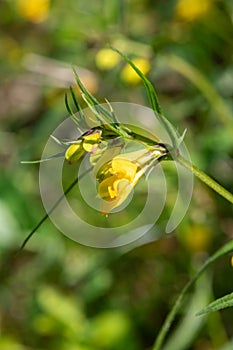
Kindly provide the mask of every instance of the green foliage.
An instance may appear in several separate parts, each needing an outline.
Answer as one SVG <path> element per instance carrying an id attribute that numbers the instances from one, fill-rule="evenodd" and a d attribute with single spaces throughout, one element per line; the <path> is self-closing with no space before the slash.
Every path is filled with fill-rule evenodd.
<path id="1" fill-rule="evenodd" d="M 226 295 L 223 297 L 219 298 L 214 301 L 197 313 L 198 316 L 210 313 L 211 312 L 215 312 L 221 310 L 225 308 L 232 307 L 233 305 L 233 293 L 229 293 L 231 294 Z"/>
<path id="2" fill-rule="evenodd" d="M 75 95 L 77 94 L 70 65 L 74 65 L 84 85 L 98 101 L 124 101 L 148 105 L 143 85 L 137 80 L 123 78 L 122 71 L 128 65 L 121 59 L 110 69 L 103 69 L 108 57 L 99 65 L 96 55 L 109 45 L 116 48 L 132 59 L 141 57 L 150 64 L 148 79 L 156 89 L 164 113 L 181 134 L 187 128 L 185 141 L 194 163 L 230 191 L 233 185 L 232 168 L 233 141 L 232 136 L 232 37 L 232 3 L 227 0 L 211 1 L 209 12 L 190 17 L 192 6 L 186 7 L 186 17 L 177 12 L 178 1 L 109 1 L 93 2 L 69 0 L 65 3 L 60 0 L 51 2 L 45 19 L 37 22 L 18 9 L 19 1 L 4 1 L 0 3 L 1 22 L 0 69 L 1 79 L 0 96 L 1 100 L 0 113 L 0 280 L 0 348 L 4 350 L 54 349 L 58 350 L 151 349 L 156 336 L 162 328 L 164 320 L 172 309 L 173 319 L 165 323 L 166 337 L 165 348 L 175 343 L 188 350 L 232 350 L 233 326 L 232 308 L 226 308 L 222 314 L 220 310 L 198 318 L 195 314 L 212 300 L 221 306 L 217 297 L 232 294 L 232 267 L 230 263 L 232 251 L 232 238 L 232 207 L 212 190 L 196 181 L 193 197 L 188 213 L 175 233 L 164 239 L 144 245 L 140 242 L 124 249 L 105 251 L 81 246 L 64 238 L 48 220 L 19 255 L 14 255 L 22 241 L 45 213 L 41 203 L 38 184 L 38 165 L 20 165 L 21 160 L 40 159 L 44 145 L 52 131 L 66 116 L 64 109 L 64 96 L 70 84 Z M 166 219 L 173 204 L 176 181 L 172 169 L 167 166 L 169 192 L 162 219 Z M 86 105 L 79 96 L 75 100 L 71 94 L 70 114 Z M 194 283 L 198 275 L 205 270 L 208 275 Z M 156 96 L 152 105 L 157 114 Z M 176 304 L 177 297 L 183 287 L 183 293 Z M 138 208 L 132 208 L 132 215 L 136 214 Z"/>

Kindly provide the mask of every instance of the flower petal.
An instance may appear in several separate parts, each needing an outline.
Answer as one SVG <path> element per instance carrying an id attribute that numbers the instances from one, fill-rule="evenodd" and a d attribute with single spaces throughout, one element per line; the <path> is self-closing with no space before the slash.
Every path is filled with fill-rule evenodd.
<path id="1" fill-rule="evenodd" d="M 101 133 L 100 131 L 96 131 L 96 132 L 86 136 L 83 139 L 83 147 L 86 152 L 90 152 L 98 145 L 100 141 Z"/>
<path id="2" fill-rule="evenodd" d="M 66 160 L 68 160 L 70 164 L 74 164 L 76 162 L 82 157 L 85 152 L 81 144 L 81 143 L 77 144 L 72 144 L 66 151 L 65 156 Z"/>
<path id="3" fill-rule="evenodd" d="M 115 195 L 113 195 L 114 189 L 114 183 L 117 179 L 118 178 L 114 175 L 108 177 L 101 182 L 100 183 L 98 187 L 98 191 L 99 197 L 106 200 L 106 201 L 110 201 L 117 196 Z"/>
<path id="4" fill-rule="evenodd" d="M 113 185 L 113 190 L 118 195 L 114 198 L 109 199 L 105 198 L 105 199 L 101 204 L 101 213 L 105 215 L 109 213 L 110 211 L 119 206 L 125 201 L 131 192 L 133 188 L 133 186 L 128 180 L 124 179 L 121 179 L 123 180 L 116 180 Z"/>
<path id="5" fill-rule="evenodd" d="M 116 158 L 112 160 L 112 170 L 114 175 L 115 173 L 118 177 L 119 178 L 125 178 L 132 182 L 136 174 L 137 170 L 137 165 L 130 161 L 125 159 Z"/>

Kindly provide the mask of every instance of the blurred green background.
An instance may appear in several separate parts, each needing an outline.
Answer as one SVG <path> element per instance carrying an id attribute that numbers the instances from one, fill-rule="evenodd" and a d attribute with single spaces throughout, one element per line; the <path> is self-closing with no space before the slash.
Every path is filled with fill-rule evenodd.
<path id="1" fill-rule="evenodd" d="M 233 2 L 229 0 L 98 0 L 91 2 L 80 0 L 55 1 L 43 0 L 0 0 L 0 72 L 1 76 L 0 103 L 0 294 L 0 350 L 50 349 L 59 350 L 150 349 L 166 315 L 174 303 L 181 289 L 204 259 L 233 237 L 232 206 L 197 180 L 188 213 L 174 233 L 158 241 L 135 248 L 106 250 L 81 246 L 62 235 L 49 221 L 45 222 L 21 253 L 15 257 L 14 252 L 28 233 L 44 214 L 38 183 L 38 165 L 20 165 L 21 159 L 38 159 L 50 134 L 67 115 L 64 103 L 64 95 L 68 87 L 74 83 L 70 66 L 77 65 L 84 84 L 101 101 L 122 101 L 148 105 L 144 87 L 122 60 L 106 47 L 110 44 L 128 54 L 148 76 L 156 88 L 165 113 L 181 133 L 187 128 L 185 140 L 194 163 L 231 191 L 233 186 L 233 132 L 232 109 L 233 83 L 232 48 L 233 26 Z M 213 299 L 232 292 L 233 270 L 230 255 L 220 259 L 197 284 L 195 290 L 191 291 L 164 348 L 174 350 L 210 350 L 214 349 L 229 350 L 233 348 L 233 310 L 229 309 L 203 317 L 196 317 L 195 313 Z M 172 200 L 168 194 L 166 210 Z"/>

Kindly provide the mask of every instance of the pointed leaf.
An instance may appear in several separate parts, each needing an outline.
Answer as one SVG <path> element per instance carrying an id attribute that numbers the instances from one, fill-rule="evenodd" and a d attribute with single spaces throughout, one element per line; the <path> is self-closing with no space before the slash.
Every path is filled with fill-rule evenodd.
<path id="1" fill-rule="evenodd" d="M 113 51 L 117 52 L 133 69 L 138 75 L 142 80 L 145 86 L 151 105 L 151 106 L 160 122 L 163 124 L 171 139 L 173 145 L 176 149 L 178 147 L 179 143 L 178 135 L 175 128 L 165 116 L 159 103 L 157 95 L 153 86 L 149 80 L 146 77 L 130 59 L 129 57 L 125 56 L 122 52 L 115 48 L 111 47 Z"/>
<path id="2" fill-rule="evenodd" d="M 63 157 L 65 155 L 65 151 L 58 153 L 47 158 L 42 159 L 38 160 L 30 161 L 22 161 L 19 163 L 24 164 L 36 164 L 51 160 L 51 159 L 56 158 Z"/>
<path id="3" fill-rule="evenodd" d="M 201 316 L 199 315 L 202 315 L 207 314 L 211 312 L 220 311 L 218 310 L 224 309 L 228 307 L 232 307 L 233 305 L 233 293 L 229 293 L 231 294 L 226 295 L 223 297 L 217 299 L 201 310 L 195 315 Z"/>

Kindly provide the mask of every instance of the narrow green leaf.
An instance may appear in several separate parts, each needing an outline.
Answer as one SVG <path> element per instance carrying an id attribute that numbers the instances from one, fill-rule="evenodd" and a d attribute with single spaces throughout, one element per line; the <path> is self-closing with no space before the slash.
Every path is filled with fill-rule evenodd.
<path id="1" fill-rule="evenodd" d="M 117 118 L 109 102 L 107 102 L 107 104 L 110 108 L 110 110 L 108 110 L 102 106 L 99 102 L 86 88 L 81 81 L 75 69 L 73 69 L 74 75 L 77 83 L 82 93 L 82 97 L 94 114 L 99 121 L 104 124 L 108 124 L 108 129 L 112 130 L 112 131 L 120 136 L 124 137 L 128 137 L 129 136 L 125 129 L 121 127 L 118 123 Z"/>
<path id="2" fill-rule="evenodd" d="M 109 108 L 113 122 L 117 124 L 119 124 L 119 122 L 110 103 L 106 98 L 105 100 Z"/>
<path id="3" fill-rule="evenodd" d="M 22 161 L 19 163 L 24 164 L 36 164 L 51 160 L 51 159 L 55 158 L 59 158 L 64 156 L 65 155 L 65 151 L 58 153 L 49 157 L 38 160 L 28 161 Z"/>
<path id="4" fill-rule="evenodd" d="M 189 348 L 193 342 L 199 332 L 205 321 L 204 318 L 199 318 L 195 317 L 196 310 L 200 308 L 204 305 L 210 301 L 211 287 L 211 280 L 210 275 L 206 272 L 198 281 L 194 292 L 189 303 L 185 309 L 182 313 L 183 316 L 179 322 L 175 327 L 174 331 L 170 335 L 168 340 L 163 347 L 163 350 L 184 350 Z"/>
<path id="5" fill-rule="evenodd" d="M 206 264 L 210 265 L 213 262 L 222 256 L 226 255 L 227 253 L 231 253 L 233 250 L 233 240 L 231 240 L 222 247 L 213 255 L 207 260 Z"/>
<path id="6" fill-rule="evenodd" d="M 27 243 L 30 239 L 35 233 L 49 217 L 52 212 L 56 209 L 59 204 L 65 197 L 75 186 L 78 182 L 80 180 L 88 173 L 93 169 L 92 165 L 90 168 L 85 171 L 76 178 L 74 180 L 64 192 L 57 200 L 53 205 L 49 211 L 48 211 L 31 231 L 24 240 L 16 253 L 17 254 L 21 252 L 23 250 Z"/>
<path id="7" fill-rule="evenodd" d="M 117 49 L 113 47 L 111 47 L 112 50 L 116 52 L 129 64 L 142 80 L 145 86 L 151 106 L 156 115 L 156 116 L 159 120 L 164 126 L 168 133 L 171 139 L 174 148 L 177 148 L 179 145 L 179 138 L 175 128 L 165 116 L 159 103 L 157 95 L 155 90 L 152 84 L 138 68 L 130 59 L 130 58 Z"/>
<path id="8" fill-rule="evenodd" d="M 68 101 L 68 97 L 66 93 L 65 96 L 65 105 L 67 110 L 70 115 L 70 116 L 77 126 L 78 124 L 79 126 L 80 122 L 73 112 L 70 106 Z"/>
<path id="9" fill-rule="evenodd" d="M 57 138 L 53 135 L 50 135 L 50 138 L 54 141 L 60 146 L 64 146 L 65 144 L 65 143 Z"/>
<path id="10" fill-rule="evenodd" d="M 86 98 L 92 106 L 96 106 L 96 110 L 100 113 L 102 113 L 109 122 L 112 123 L 113 122 L 111 113 L 101 105 L 97 99 L 88 91 L 81 81 L 75 69 L 73 69 L 73 72 L 77 83 L 81 91 L 82 91 Z"/>
<path id="11" fill-rule="evenodd" d="M 70 87 L 70 90 L 73 101 L 78 112 L 80 116 L 82 121 L 85 122 L 85 116 L 82 110 L 82 109 L 79 104 L 74 91 L 72 87 Z"/>
<path id="12" fill-rule="evenodd" d="M 223 297 L 217 299 L 201 310 L 196 314 L 198 316 L 221 310 L 222 309 L 224 309 L 228 307 L 232 307 L 233 305 L 233 293 L 229 293 L 231 294 L 226 295 Z"/>

